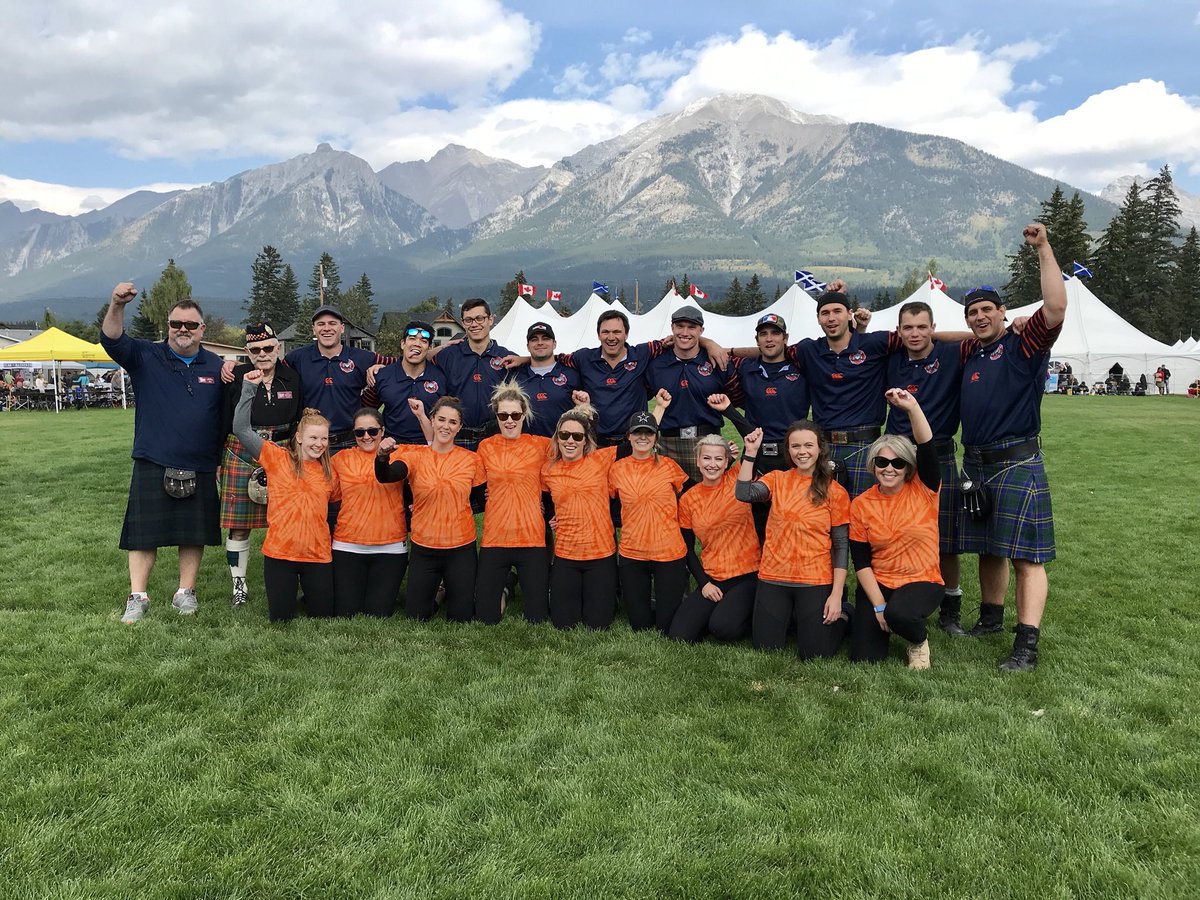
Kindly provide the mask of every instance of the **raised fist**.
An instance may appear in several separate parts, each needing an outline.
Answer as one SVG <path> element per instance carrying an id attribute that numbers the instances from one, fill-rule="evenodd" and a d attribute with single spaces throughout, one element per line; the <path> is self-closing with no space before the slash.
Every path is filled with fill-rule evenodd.
<path id="1" fill-rule="evenodd" d="M 656 394 L 655 397 L 656 404 L 665 408 L 669 406 L 672 401 L 672 395 L 664 388 L 660 388 Z"/>
<path id="2" fill-rule="evenodd" d="M 138 292 L 134 285 L 129 282 L 122 282 L 113 289 L 112 296 L 112 302 L 120 306 L 124 306 L 135 298 Z"/>
<path id="3" fill-rule="evenodd" d="M 397 445 L 396 440 L 392 437 L 386 437 L 381 440 L 377 450 L 378 455 L 383 456 L 387 456 L 394 450 Z"/>
<path id="4" fill-rule="evenodd" d="M 263 372 L 255 368 L 248 371 L 243 377 L 245 382 L 256 384 L 262 383 L 263 377 Z"/>
<path id="5" fill-rule="evenodd" d="M 1048 239 L 1046 229 L 1044 225 L 1040 223 L 1031 223 L 1024 228 L 1023 235 L 1027 243 L 1034 248 L 1039 248 L 1047 243 Z"/>

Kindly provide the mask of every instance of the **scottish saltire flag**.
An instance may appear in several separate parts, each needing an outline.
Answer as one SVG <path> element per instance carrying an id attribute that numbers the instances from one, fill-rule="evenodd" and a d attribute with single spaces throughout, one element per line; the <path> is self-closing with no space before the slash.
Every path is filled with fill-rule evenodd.
<path id="1" fill-rule="evenodd" d="M 598 294 L 605 294 L 609 293 L 609 289 L 607 285 L 593 280 L 592 292 Z"/>
<path id="2" fill-rule="evenodd" d="M 691 296 L 703 301 L 708 298 L 708 294 L 701 289 L 695 284 L 693 283 L 690 290 Z"/>
<path id="3" fill-rule="evenodd" d="M 795 270 L 795 283 L 802 287 L 805 291 L 812 292 L 820 292 L 825 290 L 828 285 L 817 280 L 811 272 L 805 271 Z"/>
<path id="4" fill-rule="evenodd" d="M 519 285 L 519 296 L 523 296 L 536 297 L 536 287 L 531 284 L 526 284 L 524 283 Z"/>
<path id="5" fill-rule="evenodd" d="M 1061 272 L 1064 282 L 1066 282 L 1070 280 L 1071 276 L 1070 276 L 1064 271 Z"/>
<path id="6" fill-rule="evenodd" d="M 1073 275 L 1079 277 L 1093 277 L 1093 273 L 1083 265 L 1076 261 L 1073 264 Z"/>

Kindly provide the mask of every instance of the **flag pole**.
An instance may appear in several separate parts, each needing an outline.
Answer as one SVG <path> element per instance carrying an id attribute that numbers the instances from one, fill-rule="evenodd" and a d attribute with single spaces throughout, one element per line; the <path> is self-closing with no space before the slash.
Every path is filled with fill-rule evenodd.
<path id="1" fill-rule="evenodd" d="M 640 314 L 639 282 L 635 278 L 635 313 Z"/>

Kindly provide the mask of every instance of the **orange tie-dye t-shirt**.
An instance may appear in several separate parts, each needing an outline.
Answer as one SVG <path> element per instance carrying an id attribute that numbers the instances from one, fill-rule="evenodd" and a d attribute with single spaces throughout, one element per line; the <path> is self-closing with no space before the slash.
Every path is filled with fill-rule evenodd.
<path id="1" fill-rule="evenodd" d="M 679 498 L 679 521 L 682 528 L 692 530 L 701 543 L 701 560 L 705 571 L 712 579 L 722 581 L 757 571 L 761 556 L 761 548 L 755 528 L 750 505 L 737 500 L 734 495 L 738 466 L 729 470 L 717 485 L 711 486 L 700 484 L 693 487 Z"/>
<path id="2" fill-rule="evenodd" d="M 872 559 L 871 568 L 878 582 L 891 589 L 915 582 L 944 583 L 940 571 L 939 529 L 938 516 L 939 492 L 931 490 L 917 477 L 905 482 L 898 494 L 890 496 L 881 493 L 877 485 L 855 499 L 851 507 L 850 540 L 870 544 Z"/>
<path id="3" fill-rule="evenodd" d="M 547 463 L 543 470 L 543 480 L 554 501 L 556 525 L 555 536 L 555 555 L 560 558 L 581 561 L 604 558 L 616 553 L 609 502 L 610 494 L 608 476 L 616 454 L 616 447 L 597 449 L 581 459 L 570 462 L 560 460 Z"/>
<path id="4" fill-rule="evenodd" d="M 262 549 L 264 555 L 277 559 L 298 562 L 326 563 L 332 560 L 328 516 L 329 501 L 337 488 L 337 475 L 327 481 L 320 462 L 309 460 L 303 461 L 303 476 L 297 477 L 290 451 L 265 441 L 258 461 L 266 472 L 268 481 L 267 532 Z"/>
<path id="5" fill-rule="evenodd" d="M 761 580 L 808 585 L 825 585 L 833 582 L 831 527 L 849 523 L 850 501 L 847 491 L 835 481 L 831 481 L 824 502 L 814 505 L 808 494 L 811 478 L 794 469 L 764 473 L 760 481 L 770 489 L 771 502 L 759 576 Z"/>
<path id="6" fill-rule="evenodd" d="M 408 479 L 414 499 L 411 526 L 412 541 L 423 547 L 433 549 L 453 549 L 475 541 L 476 535 L 475 521 L 470 505 L 470 489 L 485 482 L 482 462 L 475 453 L 457 446 L 448 453 L 439 453 L 427 446 L 403 445 L 391 453 L 390 461 L 403 460 L 408 467 Z"/>
<path id="7" fill-rule="evenodd" d="M 407 534 L 402 482 L 384 484 L 377 481 L 374 469 L 375 453 L 350 448 L 331 457 L 331 464 L 338 477 L 332 500 L 342 502 L 333 536 L 334 540 L 350 544 L 373 545 L 393 544 L 405 540 Z"/>
<path id="8" fill-rule="evenodd" d="M 478 446 L 477 453 L 483 464 L 487 483 L 487 495 L 481 547 L 545 547 L 545 521 L 541 501 L 543 489 L 542 470 L 546 463 L 550 444 L 550 438 L 522 433 L 518 438 L 507 438 L 499 435 L 483 439 Z"/>
<path id="9" fill-rule="evenodd" d="M 656 455 L 642 461 L 631 456 L 616 460 L 609 473 L 609 484 L 612 494 L 621 500 L 621 519 L 620 552 L 622 557 L 635 560 L 665 562 L 680 559 L 686 554 L 686 548 L 679 530 L 678 507 L 678 492 L 688 478 L 676 462 L 668 457 Z"/>

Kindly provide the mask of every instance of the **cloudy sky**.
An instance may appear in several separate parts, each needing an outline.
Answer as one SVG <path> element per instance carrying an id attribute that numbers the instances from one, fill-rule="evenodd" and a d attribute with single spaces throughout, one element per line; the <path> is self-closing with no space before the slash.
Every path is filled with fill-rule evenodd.
<path id="1" fill-rule="evenodd" d="M 428 157 L 451 141 L 526 164 L 547 163 L 701 97 L 733 91 L 770 94 L 803 111 L 954 137 L 1077 187 L 1098 191 L 1119 174 L 1150 174 L 1168 161 L 1183 189 L 1200 195 L 1200 0 L 1102 0 L 982 4 L 927 0 L 811 4 L 762 0 L 753 3 L 524 0 L 312 0 L 307 5 L 265 0 L 194 0 L 184 5 L 152 0 L 60 0 L 50 5 L 5 0 L 6 27 L 0 31 L 0 197 L 70 215 L 105 204 L 141 187 L 193 186 L 311 150 L 322 140 L 360 155 L 378 169 L 391 162 Z"/>

